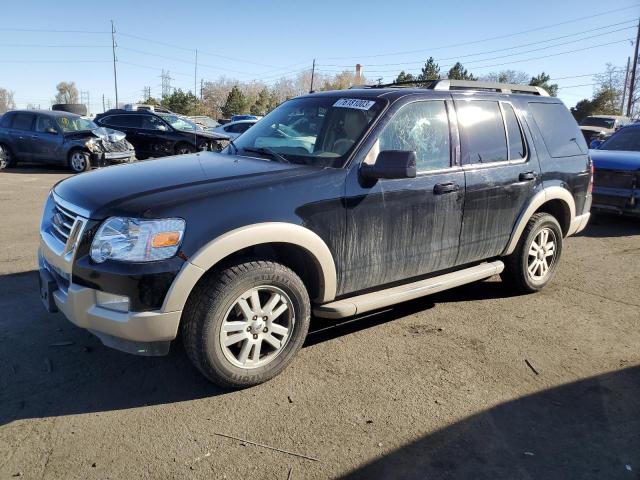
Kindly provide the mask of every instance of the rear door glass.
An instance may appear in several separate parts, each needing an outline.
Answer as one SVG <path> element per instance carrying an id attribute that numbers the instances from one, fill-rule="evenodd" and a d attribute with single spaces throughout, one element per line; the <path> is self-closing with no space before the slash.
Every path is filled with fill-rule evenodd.
<path id="1" fill-rule="evenodd" d="M 546 103 L 530 102 L 529 105 L 533 118 L 539 129 L 544 142 L 551 157 L 558 158 L 586 154 L 588 150 L 585 140 L 575 120 L 567 108 L 562 103 Z"/>
<path id="2" fill-rule="evenodd" d="M 12 128 L 18 130 L 28 131 L 32 130 L 32 126 L 34 118 L 33 114 L 16 113 L 13 118 Z"/>
<path id="3" fill-rule="evenodd" d="M 503 120 L 498 101 L 472 101 L 457 101 L 456 105 L 464 162 L 469 164 L 478 163 L 487 163 L 508 160 L 507 143 Z"/>

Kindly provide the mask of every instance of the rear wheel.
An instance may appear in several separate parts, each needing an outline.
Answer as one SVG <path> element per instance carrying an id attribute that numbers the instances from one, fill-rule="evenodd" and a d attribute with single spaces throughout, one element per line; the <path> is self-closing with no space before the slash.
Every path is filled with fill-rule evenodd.
<path id="1" fill-rule="evenodd" d="M 70 152 L 68 162 L 70 169 L 75 173 L 81 173 L 86 171 L 91 168 L 90 161 L 88 153 L 81 150 L 74 150 Z"/>
<path id="2" fill-rule="evenodd" d="M 193 363 L 208 379 L 221 386 L 234 388 L 251 386 L 269 380 L 286 368 L 303 344 L 310 323 L 310 301 L 304 285 L 298 276 L 288 268 L 278 263 L 269 261 L 247 261 L 213 273 L 199 284 L 191 295 L 183 316 L 183 336 L 186 352 Z"/>
<path id="3" fill-rule="evenodd" d="M 557 265 L 561 256 L 563 244 L 562 230 L 556 218 L 546 213 L 537 213 L 532 216 L 525 228 L 514 252 L 505 259 L 505 269 L 501 275 L 502 280 L 511 288 L 517 292 L 528 293 L 539 291 L 554 277 Z"/>
<path id="4" fill-rule="evenodd" d="M 1 144 L 0 145 L 0 170 L 1 170 L 15 166 L 17 162 L 13 156 L 9 148 Z"/>

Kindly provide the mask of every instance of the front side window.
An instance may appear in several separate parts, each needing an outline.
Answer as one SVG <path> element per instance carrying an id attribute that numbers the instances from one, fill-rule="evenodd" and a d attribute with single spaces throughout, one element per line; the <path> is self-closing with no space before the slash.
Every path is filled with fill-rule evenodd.
<path id="1" fill-rule="evenodd" d="M 631 151 L 640 152 L 640 127 L 628 127 L 620 130 L 607 140 L 599 149 L 604 150 Z"/>
<path id="2" fill-rule="evenodd" d="M 278 154 L 293 163 L 301 163 L 317 166 L 342 167 L 355 146 L 383 109 L 386 100 L 349 98 L 345 91 L 345 97 L 329 96 L 317 96 L 293 99 L 285 102 L 253 125 L 233 143 L 239 154 L 259 155 L 271 159 Z M 230 152 L 235 153 L 235 149 L 231 147 Z"/>
<path id="3" fill-rule="evenodd" d="M 149 130 L 166 130 L 167 128 L 165 124 L 158 118 L 154 116 L 150 115 L 141 116 L 141 120 L 142 126 L 141 128 Z"/>
<path id="4" fill-rule="evenodd" d="M 195 123 L 183 118 L 176 115 L 170 114 L 163 114 L 158 114 L 162 119 L 171 125 L 174 129 L 182 131 L 193 131 L 197 130 Z"/>
<path id="5" fill-rule="evenodd" d="M 444 101 L 425 101 L 411 103 L 401 108 L 384 128 L 379 138 L 378 150 L 403 150 L 416 152 L 416 166 L 418 171 L 432 170 L 450 167 L 450 135 L 448 117 Z"/>
<path id="6" fill-rule="evenodd" d="M 12 128 L 17 130 L 30 131 L 32 127 L 34 116 L 33 114 L 18 113 L 13 116 Z"/>
<path id="7" fill-rule="evenodd" d="M 90 131 L 99 127 L 93 122 L 89 120 L 85 119 L 81 117 L 62 116 L 57 118 L 56 122 L 60 129 L 64 132 Z"/>
<path id="8" fill-rule="evenodd" d="M 615 124 L 615 119 L 610 118 L 596 117 L 587 117 L 581 121 L 580 126 L 590 126 L 609 129 L 614 128 Z"/>
<path id="9" fill-rule="evenodd" d="M 53 119 L 47 116 L 39 115 L 36 121 L 36 129 L 35 127 L 36 132 L 44 133 L 51 129 L 57 130 Z"/>
<path id="10" fill-rule="evenodd" d="M 459 102 L 456 105 L 463 155 L 467 163 L 487 163 L 508 160 L 507 144 L 503 120 L 498 102 L 472 100 Z"/>

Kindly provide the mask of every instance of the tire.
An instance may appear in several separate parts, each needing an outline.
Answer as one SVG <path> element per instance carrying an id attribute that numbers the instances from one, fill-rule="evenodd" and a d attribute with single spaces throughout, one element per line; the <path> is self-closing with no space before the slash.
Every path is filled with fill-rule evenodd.
<path id="1" fill-rule="evenodd" d="M 540 290 L 546 286 L 553 278 L 562 253 L 563 241 L 562 230 L 556 218 L 546 213 L 536 213 L 529 220 L 513 253 L 504 259 L 505 268 L 501 275 L 502 281 L 517 293 L 532 293 Z M 543 248 L 538 245 L 544 243 Z"/>
<path id="2" fill-rule="evenodd" d="M 91 168 L 90 158 L 88 153 L 81 150 L 75 149 L 70 152 L 68 156 L 68 165 L 71 170 L 76 174 L 84 172 L 90 170 Z"/>
<path id="3" fill-rule="evenodd" d="M 178 155 L 188 154 L 193 153 L 195 152 L 195 148 L 191 145 L 186 143 L 181 143 L 175 146 L 175 154 Z"/>
<path id="4" fill-rule="evenodd" d="M 309 328 L 310 316 L 310 300 L 304 284 L 292 270 L 276 262 L 256 260 L 235 264 L 211 273 L 199 283 L 191 294 L 183 315 L 182 334 L 186 352 L 193 364 L 211 381 L 225 388 L 239 388 L 253 386 L 264 382 L 276 376 L 287 367 L 302 346 Z M 257 309 L 253 297 L 257 291 L 258 303 Z"/>
<path id="5" fill-rule="evenodd" d="M 0 144 L 0 170 L 5 170 L 3 169 L 14 167 L 17 163 L 10 149 L 4 145 Z"/>

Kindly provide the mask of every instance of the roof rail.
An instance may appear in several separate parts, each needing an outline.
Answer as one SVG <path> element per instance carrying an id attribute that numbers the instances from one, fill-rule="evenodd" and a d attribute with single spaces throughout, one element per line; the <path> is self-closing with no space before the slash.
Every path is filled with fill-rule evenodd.
<path id="1" fill-rule="evenodd" d="M 536 86 L 471 80 L 459 80 L 443 79 L 441 80 L 417 80 L 397 82 L 386 84 L 352 87 L 353 88 L 377 88 L 400 87 L 416 87 L 442 91 L 463 90 L 470 90 L 506 93 L 527 94 L 543 96 L 549 96 L 548 92 L 543 88 Z"/>

